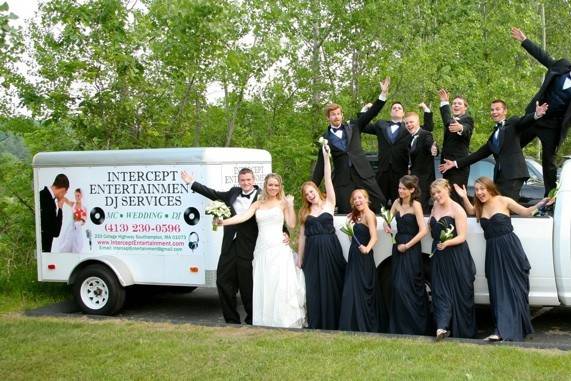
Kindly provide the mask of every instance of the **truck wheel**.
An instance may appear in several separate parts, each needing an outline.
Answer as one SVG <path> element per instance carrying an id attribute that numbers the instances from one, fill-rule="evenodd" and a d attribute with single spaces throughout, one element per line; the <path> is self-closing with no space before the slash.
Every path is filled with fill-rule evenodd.
<path id="1" fill-rule="evenodd" d="M 113 271 L 101 264 L 95 264 L 86 267 L 80 271 L 73 286 L 73 292 L 75 299 L 82 311 L 88 314 L 101 315 L 114 315 L 121 309 L 125 301 L 125 290 L 121 285 Z"/>

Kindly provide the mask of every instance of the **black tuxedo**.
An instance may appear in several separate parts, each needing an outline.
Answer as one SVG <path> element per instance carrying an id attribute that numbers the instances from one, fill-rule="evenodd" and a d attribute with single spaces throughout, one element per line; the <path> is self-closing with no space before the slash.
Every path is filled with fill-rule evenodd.
<path id="1" fill-rule="evenodd" d="M 506 196 L 510 197 L 517 201 L 523 182 L 529 178 L 529 174 L 523 153 L 520 144 L 520 134 L 534 122 L 534 114 L 532 113 L 521 118 L 513 117 L 506 120 L 504 126 L 500 128 L 498 145 L 494 144 L 494 137 L 495 131 L 491 134 L 486 144 L 482 146 L 475 152 L 466 157 L 457 160 L 457 164 L 459 168 L 468 166 L 492 154 L 496 161 L 494 169 L 494 179 L 501 193 Z"/>
<path id="2" fill-rule="evenodd" d="M 467 114 L 457 117 L 457 121 L 464 127 L 460 134 L 450 132 L 448 128 L 452 119 L 452 113 L 449 105 L 444 105 L 439 108 L 444 126 L 443 137 L 443 143 L 441 153 L 441 164 L 446 159 L 454 161 L 465 157 L 469 155 L 469 147 L 474 125 L 474 121 L 472 117 Z M 449 181 L 451 186 L 455 184 L 462 186 L 467 184 L 469 176 L 469 166 L 462 168 L 454 168 L 446 172 L 443 177 Z M 456 193 L 453 187 L 451 195 L 455 201 L 462 204 L 461 199 Z"/>
<path id="3" fill-rule="evenodd" d="M 246 323 L 251 324 L 252 320 L 252 295 L 253 289 L 252 266 L 253 254 L 259 230 L 254 216 L 241 224 L 224 226 L 224 232 L 221 253 L 217 268 L 217 288 L 225 322 L 240 324 L 240 317 L 236 308 L 236 294 L 239 289 L 243 305 L 246 312 Z M 243 190 L 239 187 L 234 187 L 224 192 L 214 190 L 195 181 L 192 185 L 191 189 L 209 199 L 222 201 L 230 208 L 232 215 L 236 214 L 233 204 Z M 256 200 L 260 191 L 257 186 L 253 196 L 252 204 Z"/>
<path id="4" fill-rule="evenodd" d="M 44 187 L 39 193 L 40 199 L 41 236 L 42 242 L 42 252 L 51 252 L 53 238 L 59 236 L 61 229 L 63 216 L 61 208 L 57 208 L 56 202 L 52 196 L 48 188 Z"/>
<path id="5" fill-rule="evenodd" d="M 543 82 L 539 90 L 531 100 L 526 109 L 526 113 L 530 113 L 535 112 L 536 102 L 542 103 L 547 102 L 550 108 L 544 117 L 534 122 L 532 126 L 523 133 L 520 140 L 523 148 L 537 136 L 542 144 L 542 162 L 545 188 L 545 193 L 556 186 L 556 175 L 557 169 L 555 163 L 555 154 L 558 148 L 565 138 L 571 123 L 571 102 L 567 97 L 566 104 L 559 108 L 559 112 L 555 111 L 554 104 L 554 100 L 550 98 L 554 87 L 563 74 L 564 76 L 571 71 L 571 62 L 566 59 L 555 60 L 546 51 L 528 39 L 522 41 L 522 47 L 532 56 L 548 69 Z"/>
<path id="6" fill-rule="evenodd" d="M 386 201 L 375 180 L 374 172 L 361 146 L 361 131 L 378 113 L 382 106 L 381 101 L 376 100 L 368 111 L 362 114 L 355 120 L 343 125 L 343 138 L 339 139 L 328 128 L 322 136 L 329 141 L 333 163 L 333 170 L 332 179 L 337 201 L 338 213 L 345 214 L 351 211 L 349 202 L 351 193 L 354 189 L 363 188 L 369 193 L 372 210 L 377 211 Z M 319 186 L 323 178 L 324 170 L 323 154 L 320 149 L 317 155 L 317 160 L 312 177 L 313 182 Z"/>
<path id="7" fill-rule="evenodd" d="M 430 190 L 430 185 L 435 179 L 434 159 L 431 152 L 431 149 L 434 142 L 433 137 L 431 132 L 421 129 L 419 129 L 415 136 L 412 137 L 410 149 L 410 173 L 418 177 L 421 194 L 420 198 L 424 212 L 429 212 Z"/>
<path id="8" fill-rule="evenodd" d="M 392 141 L 390 137 L 391 133 L 391 126 L 395 124 L 391 121 L 381 120 L 373 124 L 364 127 L 363 132 L 377 136 L 378 148 L 378 167 L 376 177 L 378 183 L 381 190 L 386 197 L 392 201 L 398 199 L 398 185 L 400 178 L 408 173 L 409 156 L 409 152 L 411 137 L 403 122 L 397 123 L 399 127 Z M 433 129 L 433 122 L 432 113 L 424 113 L 424 120 L 425 124 L 421 128 L 430 131 Z M 380 100 L 381 109 L 386 102 Z"/>

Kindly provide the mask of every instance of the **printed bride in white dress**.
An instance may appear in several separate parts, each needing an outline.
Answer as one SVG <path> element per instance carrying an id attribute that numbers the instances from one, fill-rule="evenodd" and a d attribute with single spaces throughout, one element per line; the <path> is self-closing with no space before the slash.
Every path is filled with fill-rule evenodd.
<path id="1" fill-rule="evenodd" d="M 296 266 L 295 254 L 288 245 L 283 242 L 283 226 L 285 221 L 290 229 L 295 227 L 296 219 L 293 204 L 293 196 L 284 196 L 281 176 L 275 174 L 270 174 L 266 176 L 261 197 L 244 213 L 218 222 L 222 225 L 238 224 L 250 218 L 255 214 L 259 231 L 254 252 L 253 267 L 253 324 L 264 326 L 299 328 L 303 327 L 305 320 L 305 284 L 302 270 Z"/>

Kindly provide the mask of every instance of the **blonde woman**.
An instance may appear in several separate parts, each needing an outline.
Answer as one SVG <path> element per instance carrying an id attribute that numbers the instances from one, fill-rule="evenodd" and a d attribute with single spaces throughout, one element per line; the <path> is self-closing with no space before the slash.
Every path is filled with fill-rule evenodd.
<path id="1" fill-rule="evenodd" d="M 342 293 L 346 264 L 340 243 L 335 232 L 333 221 L 333 215 L 336 199 L 331 177 L 331 165 L 328 157 L 330 148 L 325 144 L 322 149 L 324 165 L 324 180 L 326 192 L 326 198 L 312 181 L 305 182 L 301 187 L 302 199 L 302 207 L 300 211 L 300 227 L 298 252 L 302 261 L 306 287 L 308 324 L 308 328 L 338 330 L 341 297 Z"/>
<path id="2" fill-rule="evenodd" d="M 450 197 L 451 188 L 447 179 L 437 179 L 431 185 L 431 195 L 434 202 L 429 222 L 433 241 L 431 265 L 432 283 L 432 299 L 436 329 L 436 341 L 441 340 L 450 335 L 454 337 L 472 338 L 477 334 L 474 305 L 474 283 L 476 271 L 474 262 L 466 242 L 467 228 L 467 217 L 463 208 Z M 447 237 L 440 235 L 443 230 L 451 233 Z"/>
<path id="3" fill-rule="evenodd" d="M 296 267 L 294 254 L 290 247 L 283 242 L 283 230 L 284 220 L 289 228 L 294 228 L 296 223 L 293 196 L 284 194 L 282 178 L 278 175 L 273 173 L 266 176 L 261 196 L 258 201 L 254 202 L 246 212 L 227 219 L 217 221 L 221 225 L 230 225 L 242 223 L 255 215 L 259 231 L 254 252 L 253 267 L 253 324 L 257 325 L 278 327 L 301 328 L 305 321 L 305 284 L 302 271 Z"/>

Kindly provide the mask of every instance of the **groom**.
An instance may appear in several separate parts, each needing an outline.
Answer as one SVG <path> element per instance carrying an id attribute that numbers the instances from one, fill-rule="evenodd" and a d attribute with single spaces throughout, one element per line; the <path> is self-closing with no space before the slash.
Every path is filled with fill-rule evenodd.
<path id="1" fill-rule="evenodd" d="M 51 252 L 52 244 L 54 238 L 59 236 L 62 225 L 63 216 L 62 212 L 65 196 L 70 186 L 68 177 L 64 174 L 58 174 L 49 188 L 45 186 L 39 193 L 40 205 L 40 218 L 41 230 L 42 252 Z"/>
<path id="2" fill-rule="evenodd" d="M 236 294 L 239 291 L 246 314 L 245 324 L 252 324 L 252 295 L 253 289 L 252 266 L 253 254 L 258 233 L 255 216 L 238 225 L 224 226 L 224 232 L 221 251 L 217 268 L 217 278 L 216 282 L 223 315 L 226 323 L 240 324 L 240 316 L 237 310 Z M 251 169 L 244 168 L 239 171 L 238 178 L 239 186 L 231 188 L 224 192 L 215 190 L 199 183 L 186 171 L 181 171 L 181 177 L 184 182 L 191 185 L 192 190 L 209 199 L 222 201 L 230 208 L 232 216 L 245 212 L 258 197 L 260 190 L 255 183 L 254 175 Z"/>

